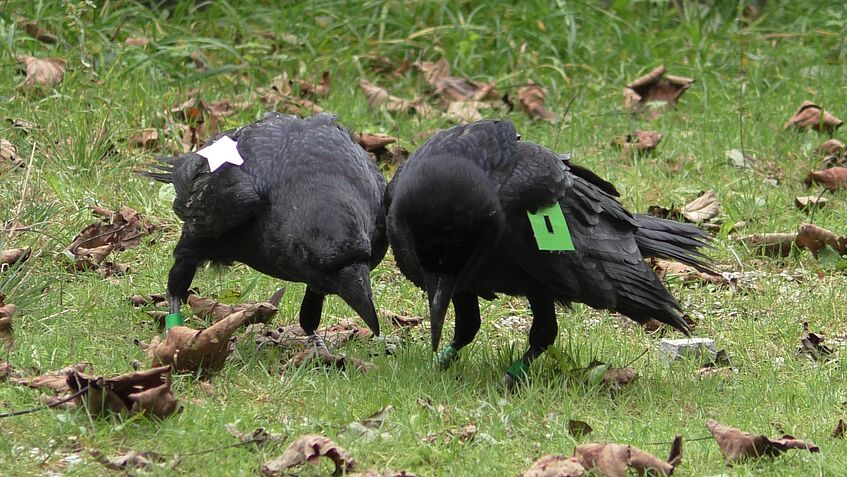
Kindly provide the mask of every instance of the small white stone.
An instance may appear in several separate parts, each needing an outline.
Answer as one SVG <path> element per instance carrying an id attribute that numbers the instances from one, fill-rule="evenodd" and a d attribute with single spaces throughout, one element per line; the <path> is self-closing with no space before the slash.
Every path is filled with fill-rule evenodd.
<path id="1" fill-rule="evenodd" d="M 717 354 L 717 349 L 714 340 L 709 338 L 690 338 L 688 339 L 662 339 L 660 342 L 660 349 L 662 353 L 662 357 L 667 361 L 672 361 L 682 359 L 692 359 L 690 358 L 701 359 L 707 352 L 709 360 L 713 360 Z"/>

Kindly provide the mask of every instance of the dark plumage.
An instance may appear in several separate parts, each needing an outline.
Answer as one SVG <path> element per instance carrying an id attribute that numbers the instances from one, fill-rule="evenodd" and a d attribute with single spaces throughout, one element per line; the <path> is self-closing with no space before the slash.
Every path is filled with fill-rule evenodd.
<path id="1" fill-rule="evenodd" d="M 300 325 L 310 335 L 318 328 L 325 294 L 338 294 L 360 315 L 375 334 L 380 333 L 369 281 L 369 271 L 381 261 L 387 249 L 382 199 L 386 183 L 363 149 L 353 142 L 348 132 L 336 124 L 333 116 L 323 114 L 307 119 L 270 113 L 260 121 L 212 138 L 209 144 L 225 135 L 237 142 L 237 148 L 244 161 L 242 166 L 227 164 L 211 173 L 207 159 L 195 153 L 163 160 L 167 165 L 157 167 L 161 172 L 145 173 L 157 180 L 174 184 L 177 195 L 172 208 L 184 223 L 181 237 L 174 251 L 175 262 L 168 276 L 168 297 L 170 312 L 177 314 L 198 266 L 205 261 L 227 263 L 238 261 L 268 275 L 284 280 L 307 283 L 307 287 L 300 311 Z"/>
<path id="2" fill-rule="evenodd" d="M 509 121 L 484 121 L 440 131 L 419 148 L 397 172 L 386 191 L 388 234 L 399 268 L 413 283 L 427 291 L 430 305 L 433 350 L 437 350 L 448 303 L 452 300 L 456 316 L 454 341 L 438 358 L 446 366 L 456 355 L 457 351 L 472 341 L 480 326 L 478 298 L 493 299 L 496 293 L 527 296 L 533 313 L 528 352 L 510 370 L 510 380 L 524 373 L 531 361 L 553 343 L 557 334 L 555 303 L 581 302 L 593 307 L 618 311 L 639 322 L 654 318 L 687 333 L 689 327 L 679 314 L 680 307 L 646 262 L 645 256 L 666 257 L 705 269 L 707 260 L 697 249 L 705 245 L 705 234 L 695 226 L 629 213 L 616 199 L 616 188 L 590 171 L 570 163 L 568 159 L 532 142 L 518 141 L 514 127 Z M 563 212 L 576 250 L 570 251 L 540 251 L 526 214 L 557 203 Z"/>

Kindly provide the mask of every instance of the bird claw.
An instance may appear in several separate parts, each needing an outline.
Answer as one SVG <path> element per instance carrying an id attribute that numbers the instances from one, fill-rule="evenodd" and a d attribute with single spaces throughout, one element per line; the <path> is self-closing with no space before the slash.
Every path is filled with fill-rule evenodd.
<path id="1" fill-rule="evenodd" d="M 451 345 L 449 345 L 437 354 L 435 360 L 437 365 L 441 370 L 445 370 L 449 368 L 458 357 L 458 351 Z"/>

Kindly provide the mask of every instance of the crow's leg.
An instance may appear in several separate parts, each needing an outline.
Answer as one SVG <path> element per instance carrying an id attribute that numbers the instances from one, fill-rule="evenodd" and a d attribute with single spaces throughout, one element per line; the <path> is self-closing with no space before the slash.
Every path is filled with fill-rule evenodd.
<path id="1" fill-rule="evenodd" d="M 436 360 L 438 365 L 442 370 L 447 368 L 457 359 L 459 350 L 473 341 L 481 325 L 481 321 L 478 300 L 477 296 L 473 294 L 465 294 L 461 293 L 453 296 L 452 300 L 455 312 L 455 320 L 454 335 L 452 343 L 445 348 L 438 354 Z"/>
<path id="2" fill-rule="evenodd" d="M 322 310 L 325 297 L 325 294 L 314 291 L 311 287 L 307 287 L 301 306 L 299 316 L 299 321 L 301 327 L 309 338 L 309 342 L 320 348 L 326 348 L 324 341 L 316 332 L 321 320 Z"/>
<path id="3" fill-rule="evenodd" d="M 187 298 L 189 288 L 193 280 L 200 261 L 194 256 L 185 252 L 182 248 L 182 241 L 178 245 L 174 252 L 175 260 L 174 264 L 170 270 L 168 277 L 167 295 L 168 309 L 168 314 L 176 314 L 180 313 L 182 301 Z"/>
<path id="4" fill-rule="evenodd" d="M 528 297 L 533 316 L 529 337 L 529 347 L 521 359 L 512 363 L 503 379 L 509 389 L 513 388 L 526 377 L 530 364 L 554 342 L 558 333 L 558 328 L 555 311 L 555 303 L 552 296 L 540 294 L 538 295 L 529 295 Z"/>

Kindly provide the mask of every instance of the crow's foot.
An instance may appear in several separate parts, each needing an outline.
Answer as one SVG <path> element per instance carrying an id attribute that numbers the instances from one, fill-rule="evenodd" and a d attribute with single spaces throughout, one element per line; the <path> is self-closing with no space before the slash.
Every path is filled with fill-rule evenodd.
<path id="1" fill-rule="evenodd" d="M 440 351 L 436 356 L 435 360 L 437 365 L 440 369 L 445 370 L 451 366 L 455 361 L 458 357 L 458 351 L 451 345 L 449 345 Z"/>
<path id="2" fill-rule="evenodd" d="M 521 360 L 517 360 L 510 365 L 504 377 L 504 384 L 509 391 L 514 391 L 524 382 L 528 379 L 528 365 Z"/>

